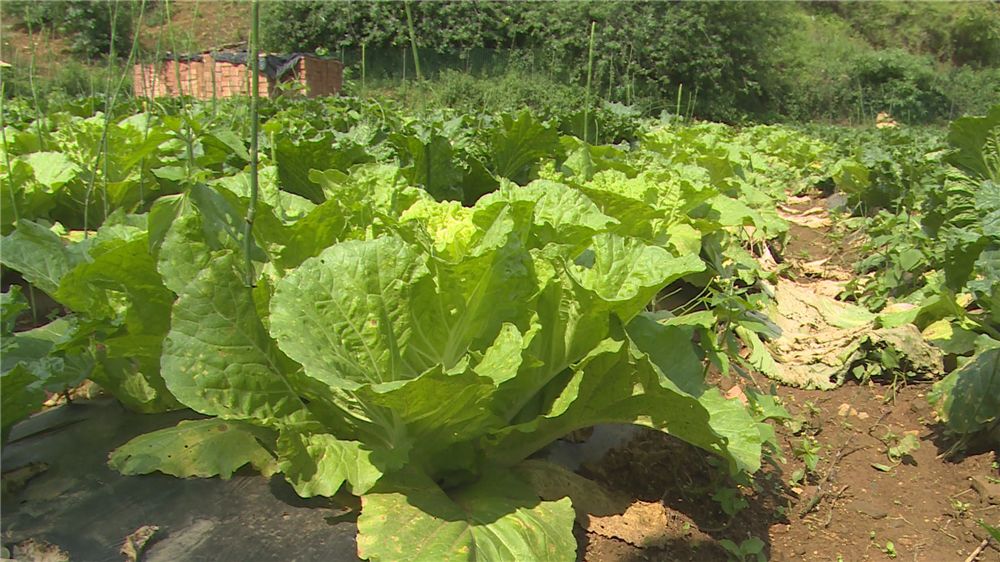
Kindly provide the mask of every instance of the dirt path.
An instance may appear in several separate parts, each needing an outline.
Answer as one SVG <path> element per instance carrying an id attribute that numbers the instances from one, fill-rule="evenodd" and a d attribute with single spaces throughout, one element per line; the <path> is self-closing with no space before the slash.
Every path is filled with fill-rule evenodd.
<path id="1" fill-rule="evenodd" d="M 721 561 L 739 559 L 728 555 L 718 542 L 727 538 L 736 544 L 756 536 L 763 544 L 763 551 L 769 561 L 864 561 L 869 560 L 966 561 L 988 535 L 975 521 L 1000 522 L 999 451 L 980 448 L 952 460 L 941 457 L 951 445 L 939 432 L 926 397 L 930 384 L 890 385 L 849 381 L 823 391 L 779 386 L 777 391 L 796 422 L 777 429 L 786 460 L 767 467 L 745 486 L 725 481 L 704 453 L 665 434 L 643 432 L 627 446 L 613 451 L 597 464 L 583 467 L 586 473 L 636 500 L 625 515 L 595 521 L 579 536 L 586 547 L 580 558 L 592 562 L 675 561 Z M 832 298 L 847 279 L 858 256 L 858 235 L 834 231 L 823 200 L 794 197 L 780 210 L 791 225 L 789 241 L 782 254 L 787 265 L 783 282 L 798 290 Z M 807 336 L 824 343 L 846 335 L 828 326 L 811 326 Z M 1000 547 L 993 541 L 974 558 L 981 562 L 1000 562 Z M 732 517 L 723 512 L 723 505 L 744 501 L 746 507 Z M 805 461 L 814 459 L 814 468 L 809 471 Z"/>

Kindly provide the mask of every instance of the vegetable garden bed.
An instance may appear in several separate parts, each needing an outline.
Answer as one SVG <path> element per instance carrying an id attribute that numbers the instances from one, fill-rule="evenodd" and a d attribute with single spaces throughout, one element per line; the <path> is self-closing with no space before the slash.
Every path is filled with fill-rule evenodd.
<path id="1" fill-rule="evenodd" d="M 864 227 L 881 260 L 858 264 L 881 271 L 839 287 L 860 306 L 804 297 L 836 328 L 870 331 L 837 365 L 836 375 L 801 379 L 802 386 L 889 385 L 873 394 L 907 396 L 921 379 L 940 378 L 918 418 L 951 454 L 995 442 L 998 420 L 996 232 L 997 109 L 989 117 L 960 119 L 951 129 L 950 148 L 926 152 L 909 132 L 885 132 L 854 156 L 812 134 L 783 127 L 640 122 L 615 130 L 617 144 L 592 145 L 560 131 L 574 116 L 440 114 L 416 118 L 368 101 L 276 101 L 262 110 L 260 192 L 252 191 L 242 124 L 215 105 L 185 105 L 132 114 L 77 117 L 74 109 L 33 120 L 27 115 L 4 130 L 2 264 L 25 280 L 3 294 L 3 427 L 5 440 L 31 430 L 14 424 L 41 408 L 43 400 L 90 379 L 142 419 L 153 428 L 172 416 L 197 417 L 132 438 L 74 437 L 77 428 L 108 426 L 101 409 L 76 404 L 28 420 L 28 425 L 88 410 L 87 421 L 5 446 L 4 466 L 66 452 L 60 443 L 76 440 L 106 455 L 110 467 L 127 475 L 222 476 L 251 468 L 307 497 L 357 498 L 357 555 L 372 560 L 557 560 L 622 558 L 704 556 L 798 556 L 807 539 L 798 526 L 784 536 L 777 526 L 796 517 L 820 537 L 843 503 L 871 489 L 837 471 L 866 456 L 847 449 L 859 428 L 885 445 L 886 462 L 869 461 L 873 484 L 909 472 L 909 460 L 942 474 L 916 445 L 933 436 L 859 394 L 833 415 L 819 397 L 780 391 L 783 337 L 807 338 L 779 318 L 784 288 L 824 276 L 825 264 L 803 259 L 788 226 L 805 222 L 777 203 L 812 188 L 840 190 Z M 137 524 L 169 527 L 147 554 L 187 547 L 193 560 L 205 555 L 196 539 L 242 524 L 284 534 L 288 520 L 269 526 L 284 486 L 242 476 L 228 484 L 184 483 L 159 524 L 135 509 L 105 533 L 102 546 Z M 579 474 L 543 458 L 549 446 L 605 424 L 631 424 L 674 440 L 634 442 Z M 185 490 L 264 503 L 267 519 L 245 519 L 225 506 L 201 524 L 184 503 Z M 96 508 L 101 498 L 84 493 L 79 513 L 68 498 L 44 496 L 68 476 L 59 469 L 29 481 L 22 493 L 71 518 Z M 702 468 L 686 482 L 650 480 L 658 500 L 639 477 L 661 445 Z M 944 251 L 922 254 L 933 243 L 886 251 L 877 229 L 925 219 L 925 231 L 940 236 Z M 843 555 L 941 553 L 908 537 L 883 543 L 879 521 L 868 546 Z M 63 530 L 31 527 L 31 501 L 3 522 L 5 538 L 34 528 L 61 543 Z M 687 515 L 694 539 L 655 537 L 678 511 Z M 989 520 L 993 508 L 956 499 L 956 521 Z M 945 199 L 957 212 L 910 212 L 922 196 Z M 912 332 L 928 358 L 918 369 L 912 347 L 880 329 Z M 965 465 L 989 484 L 997 478 L 987 456 L 975 456 Z M 38 319 L 40 292 L 58 302 L 57 318 Z M 114 478 L 122 493 L 107 501 L 135 502 L 141 490 Z M 285 511 L 322 534 L 317 512 Z M 343 552 L 343 525 L 333 520 L 332 549 Z M 607 468 L 630 458 L 625 485 Z M 80 481 L 89 487 L 106 468 L 93 466 Z M 947 548 L 972 550 L 966 533 Z M 778 545 L 783 537 L 796 539 L 791 554 Z M 33 301 L 32 329 L 21 329 Z M 652 526 L 637 533 L 629 518 Z M 830 228 L 813 243 L 844 231 Z M 725 515 L 708 514 L 708 500 Z M 959 490 L 953 478 L 940 490 Z M 878 153 L 884 142 L 898 154 Z"/>

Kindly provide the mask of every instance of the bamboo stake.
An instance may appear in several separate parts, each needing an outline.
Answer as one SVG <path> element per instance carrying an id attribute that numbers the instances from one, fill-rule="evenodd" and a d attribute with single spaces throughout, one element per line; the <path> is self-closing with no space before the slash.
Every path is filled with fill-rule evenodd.
<path id="1" fill-rule="evenodd" d="M 255 283 L 255 275 L 251 258 L 251 252 L 253 245 L 252 231 L 257 203 L 258 195 L 258 109 L 257 105 L 259 93 L 259 38 L 258 34 L 259 22 L 259 0 L 253 0 L 251 17 L 252 21 L 250 37 L 250 55 L 247 66 L 250 76 L 251 85 L 250 102 L 251 141 L 250 148 L 250 199 L 247 211 L 244 234 L 246 277 L 246 287 L 253 287 Z"/>
<path id="2" fill-rule="evenodd" d="M 585 96 L 584 119 L 583 132 L 584 142 L 589 142 L 588 138 L 589 126 L 589 112 L 591 103 L 590 100 L 593 65 L 594 41 L 596 26 L 596 22 L 592 22 L 590 34 L 588 60 L 587 76 Z"/>
<path id="3" fill-rule="evenodd" d="M 421 71 L 415 33 L 413 24 L 410 4 L 410 0 L 407 0 L 404 4 L 409 34 L 414 61 L 415 73 L 418 82 L 422 82 L 423 78 Z"/>

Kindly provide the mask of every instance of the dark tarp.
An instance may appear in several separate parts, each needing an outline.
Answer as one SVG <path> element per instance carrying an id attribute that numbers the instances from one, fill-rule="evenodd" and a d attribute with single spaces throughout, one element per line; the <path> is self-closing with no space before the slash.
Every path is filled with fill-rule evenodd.
<path id="1" fill-rule="evenodd" d="M 79 401 L 39 414 L 15 426 L 2 450 L 3 472 L 34 463 L 44 463 L 48 468 L 20 489 L 3 495 L 2 539 L 5 548 L 29 539 L 55 545 L 77 562 L 122 561 L 119 550 L 125 537 L 146 524 L 160 527 L 142 555 L 142 562 L 235 562 L 258 561 L 303 562 L 356 562 L 356 525 L 344 516 L 344 508 L 325 498 L 300 499 L 279 474 L 268 480 L 245 466 L 226 482 L 218 478 L 182 479 L 158 473 L 141 476 L 122 476 L 107 466 L 108 453 L 136 435 L 176 424 L 179 420 L 200 417 L 189 411 L 152 415 L 130 413 L 112 400 Z"/>

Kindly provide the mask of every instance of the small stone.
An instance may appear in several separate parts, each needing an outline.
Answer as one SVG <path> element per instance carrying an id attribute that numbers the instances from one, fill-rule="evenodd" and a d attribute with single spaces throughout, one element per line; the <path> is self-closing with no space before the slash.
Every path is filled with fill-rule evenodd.
<path id="1" fill-rule="evenodd" d="M 989 480 L 984 476 L 975 476 L 971 478 L 971 486 L 979 495 L 983 502 L 993 505 L 1000 505 L 1000 484 Z"/>
<path id="2" fill-rule="evenodd" d="M 853 502 L 850 507 L 854 510 L 860 513 L 868 516 L 874 519 L 882 519 L 887 517 L 888 513 L 883 509 L 878 506 L 868 502 L 859 500 Z"/>
<path id="3" fill-rule="evenodd" d="M 976 540 L 985 540 L 991 537 L 990 533 L 984 528 L 978 525 L 972 525 L 971 528 L 971 533 Z"/>

